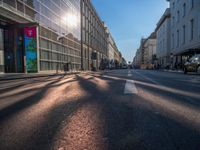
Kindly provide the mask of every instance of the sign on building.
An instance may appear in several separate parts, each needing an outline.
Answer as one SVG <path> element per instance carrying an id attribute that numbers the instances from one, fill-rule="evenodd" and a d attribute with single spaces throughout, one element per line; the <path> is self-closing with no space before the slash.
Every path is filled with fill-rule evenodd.
<path id="1" fill-rule="evenodd" d="M 24 43 L 26 58 L 26 67 L 27 73 L 36 73 L 38 71 L 37 60 L 37 36 L 36 27 L 25 27 L 24 30 Z"/>

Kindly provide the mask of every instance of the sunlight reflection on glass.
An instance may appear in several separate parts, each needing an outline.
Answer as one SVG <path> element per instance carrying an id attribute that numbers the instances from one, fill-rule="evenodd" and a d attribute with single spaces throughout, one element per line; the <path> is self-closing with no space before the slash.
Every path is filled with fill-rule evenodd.
<path id="1" fill-rule="evenodd" d="M 78 22 L 78 18 L 75 14 L 69 13 L 68 14 L 64 16 L 62 20 L 64 24 L 65 24 L 69 27 L 74 28 L 72 27 L 77 27 L 79 20 Z"/>

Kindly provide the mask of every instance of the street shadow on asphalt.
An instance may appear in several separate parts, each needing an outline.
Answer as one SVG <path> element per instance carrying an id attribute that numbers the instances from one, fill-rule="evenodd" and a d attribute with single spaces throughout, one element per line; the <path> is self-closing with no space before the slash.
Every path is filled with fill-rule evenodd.
<path id="1" fill-rule="evenodd" d="M 33 79 L 23 79 L 24 83 L 21 83 L 6 87 L 3 88 L 5 89 L 0 89 L 0 94 L 1 94 L 8 91 L 15 90 L 18 88 L 20 88 L 29 84 L 31 85 L 33 83 L 29 82 L 30 83 L 26 82 Z M 52 80 L 52 77 L 44 77 L 46 78 L 42 78 L 42 80 L 40 80 L 38 79 L 39 80 L 34 80 L 34 83 L 39 83 L 48 81 Z M 11 82 L 15 82 L 15 80 L 11 80 L 7 83 Z M 18 81 L 17 79 L 16 82 Z"/>
<path id="2" fill-rule="evenodd" d="M 64 79 L 69 79 L 67 78 L 60 77 L 57 79 L 58 78 L 54 79 L 50 78 L 52 79 L 43 80 L 39 80 L 35 82 L 36 81 L 32 82 L 33 83 L 18 85 L 16 88 L 15 86 L 10 88 L 5 88 L 7 89 L 0 90 L 0 94 L 2 94 L 1 93 L 5 95 L 6 96 L 2 96 L 0 95 L 0 99 L 3 100 L 4 98 L 8 98 L 9 97 L 22 95 L 33 91 L 41 91 L 39 90 L 46 88 L 44 87 L 52 88 L 61 86 L 67 83 L 73 82 L 77 81 L 74 79 L 69 81 L 65 81 L 60 83 L 58 83 Z M 50 83 L 43 87 L 37 88 L 38 87 L 34 88 L 30 88 L 26 86 L 28 85 L 29 86 L 33 86 L 38 83 L 41 84 L 41 83 L 45 83 L 46 82 L 50 82 Z M 4 93 L 9 92 L 13 90 L 22 89 L 20 88 L 25 88 L 20 92 L 12 94 L 6 94 Z"/>
<path id="3" fill-rule="evenodd" d="M 70 118 L 77 111 L 90 103 L 98 105 L 102 112 L 101 116 L 104 121 L 103 123 L 104 128 L 103 135 L 105 139 L 105 144 L 108 150 L 130 150 L 134 149 L 139 150 L 171 150 L 176 149 L 187 150 L 185 149 L 195 150 L 200 148 L 198 142 L 200 138 L 200 134 L 165 115 L 159 114 L 155 114 L 155 110 L 151 108 L 151 103 L 145 100 L 149 98 L 145 98 L 135 95 L 124 95 L 123 90 L 125 82 L 122 80 L 118 80 L 110 79 L 100 76 L 97 77 L 107 82 L 109 86 L 107 90 L 99 88 L 92 80 L 95 78 L 88 78 L 87 80 L 80 76 L 76 76 L 76 80 L 84 91 L 88 93 L 88 96 L 76 98 L 62 104 L 54 106 L 47 115 L 46 120 L 39 128 L 37 132 L 29 135 L 27 139 L 25 139 L 23 145 L 18 149 L 44 150 L 58 149 L 60 147 L 54 147 L 56 139 L 55 138 L 58 132 L 62 129 L 63 121 L 65 121 L 67 126 Z M 35 96 L 31 96 L 27 102 L 25 101 L 18 103 L 6 110 L 0 113 L 0 117 L 2 121 L 18 112 L 34 104 L 42 99 L 44 95 L 51 86 L 58 81 L 53 81 L 40 90 Z M 170 132 L 167 128 L 162 128 L 158 126 L 160 122 L 167 124 L 173 128 Z M 9 145 L 9 148 L 17 150 L 19 146 L 15 143 Z M 0 147 L 5 148 L 3 141 L 1 136 Z M 173 135 L 176 139 L 170 139 Z M 169 137 L 165 134 L 169 134 L 172 136 Z M 137 103 L 132 103 L 133 100 Z M 187 137 L 183 136 L 187 135 Z"/>
<path id="4" fill-rule="evenodd" d="M 9 143 L 9 141 L 6 142 L 4 138 L 0 136 L 1 141 L 0 146 L 5 149 L 19 149 L 21 150 L 26 149 L 45 150 L 53 149 L 55 142 L 55 136 L 62 128 L 63 119 L 67 122 L 70 117 L 78 110 L 84 106 L 92 103 L 99 106 L 99 108 L 103 108 L 103 112 L 102 116 L 106 121 L 105 127 L 105 131 L 104 135 L 108 142 L 102 144 L 108 145 L 108 149 L 118 149 L 120 145 L 118 141 L 121 141 L 123 137 L 131 132 L 132 127 L 134 120 L 133 114 L 133 110 L 122 103 L 112 102 L 113 98 L 108 99 L 108 95 L 112 95 L 115 97 L 122 96 L 121 89 L 119 89 L 111 93 L 109 91 L 105 92 L 104 90 L 97 88 L 96 84 L 89 81 L 94 78 L 89 78 L 86 80 L 79 76 L 76 77 L 81 87 L 84 91 L 88 92 L 88 96 L 75 100 L 68 102 L 64 104 L 55 106 L 48 114 L 46 120 L 36 133 L 30 134 L 27 139 L 23 139 L 23 145 L 17 145 L 17 141 L 14 143 Z M 24 111 L 22 110 L 36 103 L 41 100 L 45 92 L 57 81 L 54 81 L 45 86 L 42 90 L 35 95 L 23 101 L 13 105 L 12 106 L 1 111 L 1 121 L 4 121 L 14 115 L 19 111 Z M 114 80 L 112 81 L 109 80 L 111 86 L 119 86 Z M 90 144 L 87 148 L 89 149 Z"/>
<path id="5" fill-rule="evenodd" d="M 102 123 L 104 127 L 103 134 L 104 139 L 106 139 L 105 143 L 101 143 L 105 145 L 106 145 L 106 149 L 110 150 L 123 149 L 132 149 L 137 147 L 135 146 L 143 145 L 142 141 L 140 141 L 141 143 L 137 145 L 136 144 L 136 143 L 128 143 L 127 145 L 128 140 L 124 140 L 130 137 L 129 135 L 134 132 L 134 128 L 135 120 L 134 110 L 125 103 L 119 100 L 124 99 L 130 100 L 130 96 L 126 96 L 123 94 L 124 86 L 121 86 L 125 84 L 123 80 L 116 82 L 116 80 L 104 78 L 105 77 L 98 76 L 97 78 L 101 79 L 107 82 L 108 84 L 108 89 L 102 89 L 97 86 L 97 83 L 92 82 L 93 79 L 94 81 L 94 77 L 88 78 L 86 79 L 82 77 L 78 76 L 77 77 L 78 82 L 79 80 L 79 84 L 83 90 L 87 92 L 89 96 L 85 100 L 86 103 L 83 104 L 82 107 L 91 103 L 97 105 L 102 113 L 101 114 Z M 89 146 L 91 145 L 88 145 L 88 149 L 90 149 Z"/>
<path id="6" fill-rule="evenodd" d="M 16 96 L 16 97 L 22 95 L 26 94 L 27 93 L 36 91 L 32 95 L 19 100 L 13 104 L 10 105 L 5 108 L 1 109 L 0 112 L 0 122 L 6 120 L 4 119 L 9 119 L 10 116 L 11 118 L 13 114 L 14 115 L 18 112 L 22 111 L 27 108 L 39 102 L 44 96 L 49 89 L 53 88 L 58 87 L 67 83 L 73 82 L 77 81 L 75 79 L 68 81 L 60 83 L 59 83 L 62 79 L 63 81 L 63 77 L 59 77 L 59 78 L 54 79 L 50 82 L 44 86 L 37 88 L 39 87 L 28 89 L 24 89 L 23 91 L 19 92 L 16 94 L 7 95 L 3 96 L 0 96 L 1 100 L 3 100 L 5 98 L 9 99 L 9 97 Z"/>
<path id="7" fill-rule="evenodd" d="M 16 89 L 24 87 L 28 85 L 30 85 L 31 86 L 34 82 L 34 84 L 47 82 L 50 81 L 56 81 L 69 78 L 70 77 L 63 76 L 64 75 L 60 76 L 56 76 L 55 77 L 53 76 L 45 77 L 33 78 L 29 78 L 29 79 L 27 78 L 20 81 L 25 81 L 22 83 L 20 83 L 6 87 L 5 87 L 2 89 L 0 89 L 0 94 L 2 94 L 8 91 L 16 90 Z M 7 83 L 11 82 L 15 82 L 15 80 L 11 80 L 8 82 L 7 80 Z M 17 79 L 16 81 L 18 81 Z"/>
<path id="8" fill-rule="evenodd" d="M 144 79 L 143 78 L 139 76 L 129 77 L 122 75 L 113 75 L 111 74 L 110 76 L 118 77 L 119 79 L 126 80 L 134 80 L 135 84 L 140 87 L 146 90 L 147 90 L 155 95 L 161 95 L 166 98 L 168 98 L 169 101 L 175 99 L 178 101 L 176 102 L 184 103 L 187 105 L 188 105 L 197 109 L 199 109 L 200 107 L 200 89 L 196 88 L 195 89 L 195 91 L 193 91 L 194 89 L 189 89 L 186 87 L 176 85 L 175 87 L 172 87 L 170 84 L 168 85 L 165 84 L 165 86 L 154 84 L 156 83 L 152 83 L 152 81 Z M 178 88 L 176 89 L 174 88 L 178 86 Z M 191 100 L 192 99 L 194 100 Z"/>
<path id="9" fill-rule="evenodd" d="M 147 101 L 149 97 L 141 97 L 135 94 L 133 100 L 133 95 L 124 95 L 123 91 L 124 85 L 124 80 L 119 80 L 109 79 L 105 77 L 101 76 L 95 76 L 109 83 L 109 90 L 106 91 L 101 89 L 98 89 L 94 83 L 84 79 L 78 78 L 83 89 L 92 95 L 91 99 L 101 107 L 105 109 L 103 109 L 105 120 L 105 132 L 104 134 L 107 139 L 108 149 L 114 150 L 118 149 L 121 150 L 125 150 L 138 149 L 136 150 L 148 149 L 157 150 L 163 149 L 171 150 L 175 149 L 188 150 L 186 149 L 195 150 L 200 148 L 199 138 L 200 140 L 200 133 L 194 129 L 194 128 L 191 124 L 188 126 L 179 121 L 175 119 L 170 117 L 170 114 L 162 114 L 162 110 L 161 112 L 160 109 L 154 109 L 151 102 Z M 132 101 L 137 101 L 137 98 L 140 102 L 135 106 L 131 105 Z M 156 88 L 154 92 L 159 92 Z M 158 114 L 159 110 L 161 113 Z"/>
<path id="10" fill-rule="evenodd" d="M 195 109 L 200 110 L 200 93 L 193 93 L 189 91 L 184 91 L 176 89 L 173 88 L 168 86 L 168 87 L 163 86 L 154 84 L 152 83 L 148 84 L 147 85 L 145 80 L 145 82 L 140 80 L 141 81 L 135 80 L 137 87 L 141 88 L 146 91 L 152 94 L 152 95 L 159 96 L 162 98 L 167 99 L 167 100 L 172 102 L 179 103 L 188 107 L 192 109 Z"/>
<path id="11" fill-rule="evenodd" d="M 106 104 L 105 107 L 108 110 L 105 110 L 105 116 L 107 116 L 106 123 L 108 127 L 107 130 L 110 143 L 109 149 L 168 149 L 190 149 L 195 150 L 200 148 L 200 144 L 199 142 L 200 136 L 200 132 L 196 130 L 195 126 L 190 121 L 188 124 L 183 121 L 184 118 L 173 118 L 177 115 L 172 112 L 163 112 L 161 108 L 165 109 L 165 106 L 158 108 L 149 100 L 152 97 L 143 97 L 135 95 L 135 100 L 138 99 L 144 102 L 140 107 L 140 112 L 136 111 L 139 109 L 136 107 L 128 107 L 129 100 L 127 100 L 127 96 L 122 96 L 123 89 L 116 91 L 116 87 L 121 86 L 120 84 L 117 85 L 118 80 L 109 79 L 104 77 L 98 77 L 104 80 L 108 80 L 110 83 L 110 93 L 106 93 L 98 90 L 102 95 L 114 95 L 108 100 L 102 98 L 102 102 L 103 101 L 108 103 L 100 103 L 100 105 Z M 160 90 L 156 88 L 153 88 L 148 86 L 136 84 L 138 86 L 146 90 L 154 95 L 159 94 L 164 96 L 166 101 L 171 101 L 170 96 L 174 97 L 176 99 L 178 95 L 173 93 L 169 93 L 169 91 Z M 199 107 L 192 103 L 183 101 L 179 98 L 177 101 L 180 103 L 187 103 L 185 105 L 195 110 L 199 110 Z M 137 138 L 138 134 L 134 134 L 135 129 L 140 129 L 143 128 L 142 134 L 147 134 L 146 137 L 140 138 L 139 143 Z M 161 123 L 167 125 L 160 131 L 158 131 L 159 121 L 151 122 L 153 121 L 148 119 L 156 117 Z M 134 127 L 134 125 L 143 120 L 150 120 L 145 122 L 141 123 L 141 127 Z M 132 119 L 137 117 L 138 113 L 143 114 L 137 119 Z M 169 142 L 165 141 L 164 134 L 166 134 L 166 140 L 168 137 L 168 141 Z M 86 86 L 90 84 L 84 84 L 85 89 L 89 89 Z M 121 140 L 126 138 L 128 136 L 128 140 Z M 124 141 L 125 145 L 120 141 Z M 96 87 L 93 84 L 92 88 Z M 146 106 L 148 102 L 148 108 Z M 149 139 L 145 138 L 149 136 Z M 153 141 L 152 143 L 147 141 Z M 155 145 L 149 145 L 150 143 Z M 141 146 L 147 144 L 147 146 L 143 146 Z M 163 145 L 167 147 L 163 148 Z M 122 112 L 119 111 L 121 108 Z M 123 99 L 123 102 L 120 100 Z M 147 132 L 143 132 L 147 130 Z M 136 141 L 133 139 L 137 139 Z M 124 114 L 123 109 L 125 112 Z M 147 147 L 152 147 L 148 148 Z"/>

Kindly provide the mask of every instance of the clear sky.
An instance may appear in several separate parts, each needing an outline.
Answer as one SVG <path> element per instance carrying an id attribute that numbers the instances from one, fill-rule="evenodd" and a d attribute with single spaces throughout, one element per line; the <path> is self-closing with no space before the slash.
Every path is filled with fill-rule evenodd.
<path id="1" fill-rule="evenodd" d="M 105 22 L 109 29 L 119 49 L 122 53 L 123 57 L 128 61 L 132 61 L 136 51 L 140 44 L 140 39 L 143 37 L 147 37 L 149 36 L 151 32 L 153 32 L 155 28 L 157 23 L 162 15 L 169 4 L 164 0 L 91 0 L 97 11 L 102 20 L 105 21 Z"/>

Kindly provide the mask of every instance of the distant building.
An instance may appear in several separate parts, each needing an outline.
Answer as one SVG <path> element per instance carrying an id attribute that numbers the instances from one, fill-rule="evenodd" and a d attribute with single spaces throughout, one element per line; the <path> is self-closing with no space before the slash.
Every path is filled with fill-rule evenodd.
<path id="1" fill-rule="evenodd" d="M 141 39 L 140 46 L 135 55 L 133 62 L 134 67 L 139 68 L 145 69 L 149 68 L 153 68 L 155 65 L 156 49 L 156 33 L 154 32 L 147 38 L 143 38 Z"/>
<path id="2" fill-rule="evenodd" d="M 141 49 L 137 49 L 135 56 L 133 60 L 133 66 L 136 68 L 140 68 L 140 66 L 142 63 L 142 53 Z"/>
<path id="3" fill-rule="evenodd" d="M 145 40 L 144 45 L 143 60 L 143 65 L 146 66 L 148 67 L 146 68 L 152 68 L 152 67 L 154 64 L 154 57 L 156 54 L 156 33 L 154 32 Z"/>
<path id="4" fill-rule="evenodd" d="M 171 54 L 170 48 L 171 50 L 171 42 L 170 44 L 171 38 L 171 20 L 170 9 L 168 8 L 163 15 L 157 24 L 156 31 L 157 43 L 156 50 L 156 54 L 158 61 L 158 63 L 162 69 L 163 68 L 169 67 L 171 66 L 171 62 L 170 58 Z"/>
<path id="5" fill-rule="evenodd" d="M 134 58 L 134 62 L 133 60 L 134 64 L 133 62 L 134 67 L 139 68 L 140 68 L 143 63 L 144 65 L 144 56 L 143 58 L 144 54 L 144 44 L 146 40 L 145 38 L 142 38 L 140 42 L 140 46 L 137 50 Z"/>
<path id="6" fill-rule="evenodd" d="M 127 62 L 123 56 L 122 59 L 122 63 L 121 61 L 123 67 L 123 65 L 128 65 Z"/>
<path id="7" fill-rule="evenodd" d="M 119 68 L 121 66 L 122 60 L 122 55 L 120 51 L 118 50 L 116 51 L 115 52 L 114 56 L 115 64 L 115 68 Z"/>
<path id="8" fill-rule="evenodd" d="M 107 38 L 108 42 L 107 40 L 108 44 L 107 46 L 108 46 L 107 50 L 108 48 L 108 56 L 109 64 L 109 68 L 115 68 L 115 58 L 116 60 L 115 56 L 115 52 L 119 51 L 118 50 L 118 49 L 112 36 L 112 35 L 108 29 L 107 28 L 107 32 L 108 36 L 107 35 L 108 39 Z"/>
<path id="9" fill-rule="evenodd" d="M 200 1 L 198 0 L 168 0 L 170 3 L 171 23 L 171 52 L 173 56 L 173 66 L 176 68 L 181 68 L 183 64 L 187 59 L 190 56 L 195 54 L 200 53 L 200 5 Z"/>
<path id="10" fill-rule="evenodd" d="M 119 68 L 122 62 L 122 55 L 116 44 L 116 43 L 113 37 L 112 36 L 112 35 L 108 29 L 107 27 L 107 40 L 108 46 L 107 44 L 108 48 L 107 46 L 108 52 L 109 68 Z"/>

